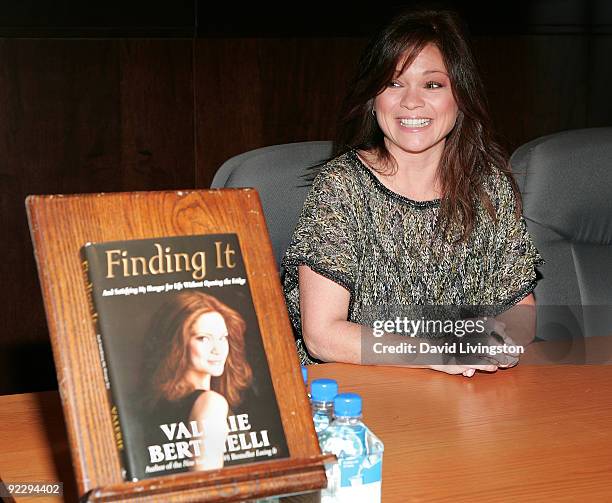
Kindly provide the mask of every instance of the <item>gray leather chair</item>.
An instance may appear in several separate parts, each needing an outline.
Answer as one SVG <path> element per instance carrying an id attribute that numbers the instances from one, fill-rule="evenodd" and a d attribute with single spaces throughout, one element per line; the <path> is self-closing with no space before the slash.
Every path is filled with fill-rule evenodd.
<path id="1" fill-rule="evenodd" d="M 511 157 L 511 163 L 523 196 L 525 219 L 535 243 L 546 262 L 540 269 L 542 277 L 535 290 L 538 307 L 538 323 L 537 336 L 542 339 L 577 338 L 598 335 L 612 335 L 612 128 L 595 128 L 566 131 L 536 139 L 518 148 Z"/>
<path id="2" fill-rule="evenodd" d="M 311 141 L 270 146 L 250 151 L 231 158 L 220 167 L 212 181 L 211 188 L 236 187 L 252 187 L 257 189 L 261 200 L 277 263 L 279 265 L 288 246 L 309 188 L 308 176 L 312 174 L 311 168 L 329 159 L 332 154 L 332 141 Z"/>

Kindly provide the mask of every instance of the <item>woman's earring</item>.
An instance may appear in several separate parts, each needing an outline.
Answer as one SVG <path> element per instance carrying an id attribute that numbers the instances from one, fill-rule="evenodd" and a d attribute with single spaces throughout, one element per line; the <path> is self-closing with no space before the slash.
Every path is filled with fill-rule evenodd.
<path id="1" fill-rule="evenodd" d="M 375 118 L 376 114 L 375 116 L 376 112 L 375 109 L 372 108 L 371 111 L 372 116 L 374 116 Z"/>

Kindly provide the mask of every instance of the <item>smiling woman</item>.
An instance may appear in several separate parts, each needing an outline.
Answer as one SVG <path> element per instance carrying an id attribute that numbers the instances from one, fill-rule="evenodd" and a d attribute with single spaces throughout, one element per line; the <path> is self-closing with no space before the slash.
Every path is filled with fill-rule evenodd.
<path id="1" fill-rule="evenodd" d="M 375 323 L 398 316 L 398 309 L 418 313 L 420 308 L 436 306 L 469 306 L 468 312 L 477 313 L 485 306 L 496 315 L 522 304 L 532 305 L 537 266 L 541 260 L 522 221 L 520 198 L 505 154 L 493 139 L 483 88 L 472 55 L 456 14 L 444 11 L 414 10 L 402 14 L 373 39 L 360 61 L 358 72 L 348 92 L 335 149 L 336 157 L 324 165 L 315 179 L 283 263 L 285 271 L 284 286 L 289 312 L 297 333 L 297 345 L 302 361 L 364 362 L 364 337 Z M 516 363 L 508 351 L 475 364 L 460 361 L 450 366 L 423 359 L 431 369 L 472 376 L 477 369 L 491 371 Z M 506 332 L 502 324 L 492 321 L 488 326 L 489 335 L 512 344 L 510 335 L 525 344 L 531 340 L 535 326 L 529 316 Z M 386 334 L 390 341 L 401 343 L 396 334 Z"/>
<path id="2" fill-rule="evenodd" d="M 150 414 L 153 427 L 147 434 L 151 445 L 162 444 L 159 425 L 175 423 L 177 418 L 183 418 L 182 424 L 189 424 L 199 431 L 197 449 L 191 453 L 198 459 L 191 469 L 204 470 L 223 467 L 223 455 L 227 433 L 227 419 L 229 408 L 240 403 L 242 391 L 250 385 L 252 372 L 245 355 L 245 322 L 240 314 L 212 296 L 196 291 L 188 291 L 172 296 L 155 314 L 145 346 L 143 377 L 144 397 L 144 406 Z"/>

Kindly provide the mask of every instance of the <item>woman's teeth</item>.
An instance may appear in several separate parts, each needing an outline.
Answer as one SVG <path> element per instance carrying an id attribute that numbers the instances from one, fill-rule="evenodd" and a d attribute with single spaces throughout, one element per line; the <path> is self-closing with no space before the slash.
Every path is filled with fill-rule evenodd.
<path id="1" fill-rule="evenodd" d="M 431 120 L 432 119 L 400 119 L 400 123 L 402 126 L 414 128 L 415 127 L 424 127 L 430 124 Z"/>

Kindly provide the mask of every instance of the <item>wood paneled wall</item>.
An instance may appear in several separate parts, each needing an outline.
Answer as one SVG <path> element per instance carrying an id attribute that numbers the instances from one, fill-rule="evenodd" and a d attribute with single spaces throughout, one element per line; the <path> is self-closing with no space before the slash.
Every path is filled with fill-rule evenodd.
<path id="1" fill-rule="evenodd" d="M 194 73 L 196 100 L 196 115 L 197 183 L 199 187 L 208 187 L 217 168 L 230 157 L 261 146 L 299 141 L 329 139 L 333 138 L 343 95 L 364 44 L 365 39 L 339 38 L 311 38 L 289 39 L 272 38 L 268 39 L 198 39 L 195 46 Z"/>
<path id="2" fill-rule="evenodd" d="M 46 327 L 23 201 L 28 194 L 139 190 L 194 186 L 192 43 L 188 40 L 77 40 L 5 39 L 0 42 L 0 174 L 0 242 L 4 243 L 0 252 L 1 302 L 5 307 L 0 318 L 0 392 L 45 388 L 54 385 Z"/>
<path id="3" fill-rule="evenodd" d="M 340 103 L 366 38 L 324 37 L 250 38 L 228 37 L 166 39 L 110 38 L 98 39 L 0 39 L 0 276 L 0 301 L 4 308 L 0 317 L 0 393 L 47 389 L 55 386 L 47 333 L 23 202 L 27 194 L 141 190 L 207 187 L 220 164 L 231 156 L 266 145 L 296 141 L 332 139 Z M 493 116 L 508 150 L 536 137 L 560 130 L 612 124 L 612 101 L 606 96 L 612 82 L 608 61 L 612 38 L 609 34 L 560 34 L 475 36 L 475 48 L 484 75 Z"/>
<path id="4" fill-rule="evenodd" d="M 27 194 L 71 193 L 208 187 L 217 168 L 225 159 L 250 149 L 276 143 L 332 138 L 341 97 L 364 40 L 344 39 L 102 39 L 98 40 L 0 39 L 0 153 L 0 243 L 0 275 L 4 287 L 0 289 L 0 301 L 5 307 L 0 318 L 0 394 L 55 387 L 53 365 L 24 206 Z"/>

